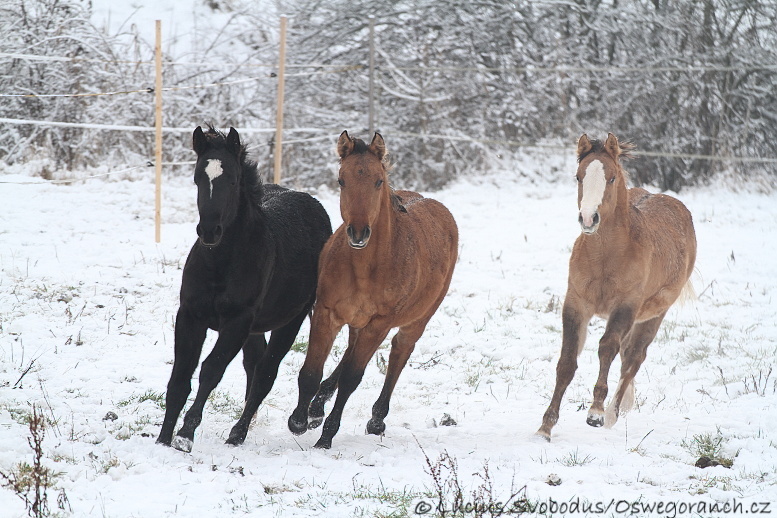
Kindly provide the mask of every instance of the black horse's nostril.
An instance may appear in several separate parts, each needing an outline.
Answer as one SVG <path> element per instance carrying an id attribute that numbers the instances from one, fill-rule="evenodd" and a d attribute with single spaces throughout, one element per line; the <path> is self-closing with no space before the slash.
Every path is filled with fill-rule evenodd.
<path id="1" fill-rule="evenodd" d="M 221 225 L 217 225 L 214 231 L 214 236 L 216 239 L 220 239 L 223 233 L 223 228 Z"/>

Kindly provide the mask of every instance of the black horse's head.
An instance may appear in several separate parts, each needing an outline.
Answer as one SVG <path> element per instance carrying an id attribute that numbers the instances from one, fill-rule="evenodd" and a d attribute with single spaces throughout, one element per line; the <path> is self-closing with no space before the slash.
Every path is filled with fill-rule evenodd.
<path id="1" fill-rule="evenodd" d="M 238 211 L 245 154 L 238 132 L 232 127 L 227 136 L 211 127 L 205 133 L 199 125 L 193 132 L 193 148 L 197 155 L 194 177 L 198 190 L 197 201 L 200 219 L 196 229 L 201 244 L 209 248 L 219 245 L 226 229 L 236 218 Z"/>

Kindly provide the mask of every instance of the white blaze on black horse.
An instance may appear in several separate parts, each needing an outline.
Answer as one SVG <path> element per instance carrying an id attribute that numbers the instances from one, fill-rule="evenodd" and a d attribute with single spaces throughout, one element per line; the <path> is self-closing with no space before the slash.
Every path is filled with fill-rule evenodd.
<path id="1" fill-rule="evenodd" d="M 696 257 L 696 240 L 691 214 L 683 204 L 675 198 L 660 194 L 654 195 L 641 188 L 626 188 L 626 175 L 619 161 L 633 146 L 619 143 L 614 134 L 609 134 L 606 142 L 592 141 L 584 134 L 579 140 L 577 173 L 579 218 L 582 234 L 576 239 L 570 260 L 568 286 L 562 313 L 562 347 L 558 363 L 555 389 L 538 434 L 550 441 L 552 429 L 558 421 L 561 400 L 577 368 L 577 357 L 584 346 L 588 323 L 594 315 L 607 319 L 606 329 L 599 343 L 600 369 L 587 419 L 590 426 L 613 426 L 620 413 L 628 411 L 634 400 L 634 378 L 646 357 L 647 348 L 653 340 L 669 308 L 685 291 L 692 292 L 690 280 Z M 622 364 L 620 380 L 606 412 L 603 405 L 608 392 L 607 378 L 611 364 L 617 354 L 621 355 Z"/>
<path id="2" fill-rule="evenodd" d="M 190 251 L 183 272 L 179 306 L 175 326 L 175 360 L 167 388 L 165 417 L 157 442 L 191 452 L 195 429 L 199 426 L 206 399 L 222 378 L 226 368 L 242 348 L 246 377 L 246 404 L 242 415 L 231 431 L 227 443 L 235 445 L 244 442 L 251 419 L 273 385 L 281 361 L 290 348 L 315 299 L 318 258 L 324 244 L 331 234 L 331 225 L 327 214 L 320 203 L 307 194 L 288 190 L 272 184 L 263 185 L 257 173 L 257 164 L 248 161 L 237 131 L 233 127 L 227 136 L 211 127 L 206 133 L 199 126 L 193 133 L 193 147 L 198 156 L 194 175 L 198 190 L 197 200 L 200 218 L 197 230 L 199 238 Z M 212 351 L 202 364 L 197 395 L 173 441 L 173 434 L 176 423 L 191 390 L 191 378 L 198 364 L 208 328 L 219 334 Z M 272 332 L 268 344 L 265 332 Z"/>

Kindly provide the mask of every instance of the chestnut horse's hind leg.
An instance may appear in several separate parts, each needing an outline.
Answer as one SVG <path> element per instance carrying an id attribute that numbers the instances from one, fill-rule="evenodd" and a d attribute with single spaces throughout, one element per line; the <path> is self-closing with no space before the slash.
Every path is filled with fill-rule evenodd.
<path id="1" fill-rule="evenodd" d="M 251 422 L 259 407 L 271 389 L 277 377 L 279 365 L 290 349 L 297 335 L 302 324 L 309 313 L 310 308 L 306 307 L 302 312 L 286 325 L 273 331 L 268 344 L 261 359 L 255 366 L 255 370 L 252 376 L 252 383 L 243 413 L 231 430 L 227 444 L 238 445 L 244 442 Z"/>
<path id="2" fill-rule="evenodd" d="M 265 338 L 264 333 L 252 333 L 247 338 L 242 348 L 243 352 L 243 364 L 246 375 L 246 387 L 245 400 L 247 400 L 249 395 L 255 369 L 258 361 L 264 354 L 267 347 L 267 343 Z"/>
<path id="3" fill-rule="evenodd" d="M 253 316 L 249 309 L 227 322 L 219 329 L 219 336 L 213 349 L 201 366 L 198 391 L 195 399 L 191 407 L 186 414 L 183 424 L 173 441 L 172 446 L 181 451 L 190 452 L 193 446 L 194 432 L 201 422 L 203 410 L 208 397 L 221 380 L 227 367 L 240 350 L 248 336 Z"/>
<path id="4" fill-rule="evenodd" d="M 378 324 L 374 321 L 359 332 L 359 336 L 352 353 L 347 359 L 344 358 L 342 370 L 339 377 L 337 395 L 334 405 L 323 426 L 321 438 L 313 447 L 327 449 L 331 447 L 332 439 L 339 429 L 343 410 L 348 399 L 360 383 L 367 365 L 377 349 L 390 331 L 390 327 Z"/>
<path id="5" fill-rule="evenodd" d="M 389 404 L 392 393 L 399 376 L 404 368 L 418 340 L 422 334 L 428 321 L 428 318 L 425 321 L 401 328 L 393 338 L 384 385 L 381 392 L 372 409 L 372 418 L 367 422 L 366 434 L 382 435 L 386 428 L 384 420 L 389 411 Z"/>
<path id="6" fill-rule="evenodd" d="M 354 349 L 360 330 L 349 326 L 349 344 L 339 364 L 328 378 L 322 382 L 316 395 L 310 405 L 309 410 L 308 429 L 314 429 L 322 424 L 324 417 L 324 406 L 331 398 L 336 390 L 340 374 L 344 365 Z"/>
<path id="7" fill-rule="evenodd" d="M 593 391 L 593 401 L 589 410 L 586 422 L 591 426 L 598 427 L 604 425 L 604 401 L 608 392 L 607 380 L 612 362 L 620 350 L 621 344 L 633 326 L 635 314 L 634 310 L 628 306 L 621 306 L 611 314 L 606 326 L 605 332 L 600 341 L 598 351 L 600 363 L 599 375 Z"/>
<path id="8" fill-rule="evenodd" d="M 629 411 L 633 404 L 634 379 L 641 365 L 645 360 L 648 347 L 655 337 L 666 313 L 666 312 L 650 320 L 636 324 L 621 348 L 621 377 L 613 397 L 605 413 L 605 427 L 610 427 L 614 425 L 620 413 Z"/>
<path id="9" fill-rule="evenodd" d="M 589 312 L 585 312 L 579 308 L 572 296 L 568 293 L 563 307 L 562 316 L 563 329 L 562 336 L 562 346 L 556 372 L 556 384 L 551 401 L 544 415 L 542 425 L 535 434 L 550 441 L 552 429 L 558 421 L 560 404 L 564 394 L 577 369 L 577 358 L 583 347 L 586 337 L 587 325 L 593 315 Z"/>
<path id="10" fill-rule="evenodd" d="M 176 316 L 175 329 L 174 363 L 170 379 L 167 386 L 165 415 L 162 427 L 156 442 L 170 446 L 175 426 L 179 416 L 191 391 L 191 378 L 198 364 L 208 327 L 203 322 L 198 320 L 184 307 L 180 307 Z"/>

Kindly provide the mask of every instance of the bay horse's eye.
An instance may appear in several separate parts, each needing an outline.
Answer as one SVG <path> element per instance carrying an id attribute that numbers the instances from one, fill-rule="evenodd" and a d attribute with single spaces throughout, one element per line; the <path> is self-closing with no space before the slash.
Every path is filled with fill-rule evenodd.
<path id="1" fill-rule="evenodd" d="M 376 181 L 375 187 L 378 188 L 385 182 L 381 179 L 380 179 Z"/>
<path id="2" fill-rule="evenodd" d="M 343 187 L 345 183 L 343 179 L 339 178 L 338 181 L 339 186 L 342 187 Z"/>

